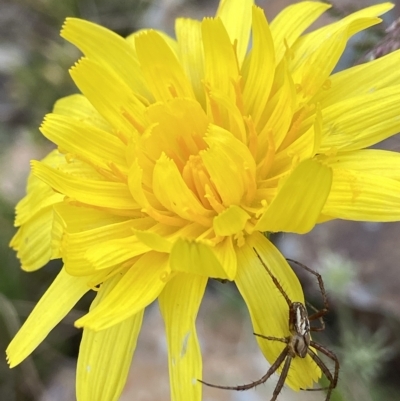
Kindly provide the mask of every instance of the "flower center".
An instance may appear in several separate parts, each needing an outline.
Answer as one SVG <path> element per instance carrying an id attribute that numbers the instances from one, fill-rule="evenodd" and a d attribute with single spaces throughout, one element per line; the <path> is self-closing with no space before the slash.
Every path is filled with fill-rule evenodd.
<path id="1" fill-rule="evenodd" d="M 210 179 L 209 174 L 200 156 L 191 154 L 184 168 L 182 174 L 184 180 L 188 187 L 198 198 L 204 207 L 208 209 L 214 209 L 217 213 L 223 211 L 222 201 L 215 186 Z"/>

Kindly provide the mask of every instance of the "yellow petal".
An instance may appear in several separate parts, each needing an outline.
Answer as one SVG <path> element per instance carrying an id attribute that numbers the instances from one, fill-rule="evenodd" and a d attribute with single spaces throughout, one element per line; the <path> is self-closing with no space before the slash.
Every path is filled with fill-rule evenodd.
<path id="1" fill-rule="evenodd" d="M 319 111 L 313 115 L 315 119 L 313 124 L 303 133 L 301 133 L 297 139 L 292 138 L 292 141 L 285 142 L 282 144 L 283 150 L 279 149 L 276 154 L 274 160 L 270 173 L 271 176 L 276 176 L 289 171 L 294 161 L 297 163 L 313 157 L 318 152 L 322 137 L 322 117 Z M 287 147 L 283 147 L 286 143 Z"/>
<path id="2" fill-rule="evenodd" d="M 103 65 L 112 70 L 134 91 L 145 97 L 149 96 L 140 68 L 138 61 L 131 47 L 125 40 L 115 33 L 103 27 L 91 22 L 75 18 L 67 18 L 64 24 L 61 32 L 61 36 L 79 48 L 84 53 L 86 57 L 95 61 Z"/>
<path id="3" fill-rule="evenodd" d="M 154 252 L 149 252 L 136 261 L 123 275 L 119 277 L 119 281 L 106 297 L 92 310 L 87 314 L 75 322 L 75 327 L 86 327 L 96 331 L 106 329 L 131 317 L 142 310 L 157 298 L 168 280 L 170 272 L 167 255 Z"/>
<path id="4" fill-rule="evenodd" d="M 44 339 L 47 335 L 67 314 L 72 309 L 76 303 L 89 289 L 87 282 L 88 278 L 79 278 L 68 275 L 63 268 L 56 278 L 36 305 L 31 313 L 6 350 L 8 360 L 10 367 L 14 367 L 25 359 Z"/>
<path id="5" fill-rule="evenodd" d="M 259 125 L 258 146 L 260 150 L 257 154 L 257 160 L 264 158 L 267 150 L 267 145 L 271 137 L 275 149 L 278 149 L 284 140 L 290 126 L 296 105 L 296 90 L 292 79 L 284 63 L 282 63 L 280 68 L 275 71 L 275 78 L 279 83 L 277 91 L 272 96 L 269 100 L 263 113 Z"/>
<path id="6" fill-rule="evenodd" d="M 195 326 L 195 322 L 201 301 L 203 297 L 207 281 L 206 277 L 181 273 L 170 280 L 160 295 L 159 300 L 160 309 L 164 320 L 168 347 L 168 355 L 170 379 L 171 397 L 171 401 L 201 401 L 202 388 L 201 383 L 197 380 L 202 378 L 202 361 L 200 349 Z"/>
<path id="7" fill-rule="evenodd" d="M 371 93 L 383 88 L 398 84 L 400 80 L 400 69 L 397 68 L 400 62 L 400 50 L 394 52 L 364 64 L 359 65 L 344 70 L 333 75 L 329 78 L 327 89 L 319 92 L 315 98 L 313 98 L 313 102 L 319 103 L 322 109 L 342 101 L 361 95 Z M 383 69 L 386 74 L 381 74 Z"/>
<path id="8" fill-rule="evenodd" d="M 180 61 L 187 77 L 190 79 L 193 89 L 195 95 L 200 104 L 205 108 L 205 97 L 203 81 L 204 77 L 204 56 L 202 44 L 201 22 L 189 19 L 180 18 L 176 20 L 175 29 L 179 49 Z"/>
<path id="9" fill-rule="evenodd" d="M 139 208 L 132 198 L 127 185 L 123 183 L 91 180 L 83 178 L 71 176 L 61 171 L 58 171 L 41 163 L 36 161 L 32 161 L 32 170 L 35 175 L 56 190 L 75 200 L 96 206 L 128 210 L 133 210 Z"/>
<path id="10" fill-rule="evenodd" d="M 195 98 L 189 81 L 184 72 L 182 67 L 171 49 L 162 37 L 156 31 L 145 31 L 137 36 L 135 41 L 137 54 L 144 77 L 147 85 L 156 100 L 165 101 L 177 97 L 182 97 Z"/>
<path id="11" fill-rule="evenodd" d="M 53 107 L 53 113 L 74 118 L 85 123 L 92 125 L 101 130 L 112 133 L 112 128 L 108 122 L 102 117 L 89 101 L 89 100 L 80 94 L 76 94 L 67 96 L 57 100 Z"/>
<path id="12" fill-rule="evenodd" d="M 274 46 L 268 24 L 263 11 L 257 7 L 253 7 L 253 43 L 246 70 L 244 74 L 243 100 L 244 108 L 244 115 L 251 115 L 253 121 L 257 124 L 263 111 L 270 94 L 270 91 L 274 77 L 275 65 L 275 59 Z M 236 20 L 235 24 L 240 26 Z"/>
<path id="13" fill-rule="evenodd" d="M 377 149 L 363 149 L 349 152 L 340 152 L 333 156 L 319 156 L 317 159 L 326 164 L 334 169 L 341 169 L 359 171 L 362 173 L 366 173 L 389 178 L 400 181 L 400 153 Z"/>
<path id="14" fill-rule="evenodd" d="M 225 272 L 226 276 L 229 280 L 233 280 L 236 275 L 237 267 L 237 262 L 236 249 L 234 245 L 234 238 L 237 239 L 236 237 L 225 237 L 223 241 L 219 242 L 214 248 L 213 246 L 213 251 L 215 255 L 219 261 Z M 240 236 L 238 237 L 238 242 L 240 242 Z"/>
<path id="15" fill-rule="evenodd" d="M 348 151 L 368 147 L 393 135 L 399 131 L 399 116 L 398 105 L 400 101 L 400 85 L 396 85 L 373 92 L 348 99 L 326 108 L 322 111 L 323 119 L 323 136 L 320 151 L 322 153 L 327 153 L 333 150 L 346 150 Z"/>
<path id="16" fill-rule="evenodd" d="M 348 220 L 385 222 L 396 221 L 400 220 L 400 181 L 371 173 L 353 170 L 334 168 L 333 173 L 332 188 L 322 212 L 323 214 L 334 217 Z"/>
<path id="17" fill-rule="evenodd" d="M 240 67 L 247 51 L 250 34 L 250 30 L 252 23 L 252 15 L 251 13 L 254 0 L 221 0 L 215 17 L 220 17 L 227 31 L 232 44 L 237 43 L 237 56 L 239 65 Z M 241 23 L 237 23 L 239 19 Z"/>
<path id="18" fill-rule="evenodd" d="M 313 160 L 307 160 L 300 163 L 298 167 L 291 173 L 266 211 L 256 225 L 256 229 L 260 231 L 267 231 L 276 232 L 280 231 L 301 233 L 305 233 L 311 230 L 314 226 L 330 192 L 332 180 L 332 170 Z"/>
<path id="19" fill-rule="evenodd" d="M 173 214 L 165 209 L 160 203 L 155 195 L 149 191 L 145 191 L 144 187 L 145 187 L 143 174 L 144 174 L 143 170 L 139 164 L 137 159 L 132 162 L 129 172 L 128 181 L 129 189 L 133 199 L 141 206 L 141 212 L 145 213 L 155 219 L 156 221 L 170 225 L 179 227 L 185 225 L 187 221 L 178 216 Z"/>
<path id="20" fill-rule="evenodd" d="M 142 255 L 151 249 L 133 235 L 122 238 L 115 239 L 97 243 L 85 252 L 85 258 L 89 264 L 93 266 L 96 270 L 107 269 L 107 268 L 121 264 L 137 256 Z"/>
<path id="21" fill-rule="evenodd" d="M 209 148 L 199 153 L 209 173 L 211 180 L 217 189 L 224 205 L 239 204 L 242 200 L 249 190 L 255 190 L 255 162 L 247 146 L 237 139 L 227 131 L 215 125 L 210 125 L 205 140 L 209 146 Z"/>
<path id="22" fill-rule="evenodd" d="M 259 233 L 255 233 L 249 238 L 245 246 L 238 249 L 238 270 L 235 281 L 241 294 L 245 301 L 249 311 L 255 333 L 274 337 L 283 338 L 290 335 L 288 323 L 289 308 L 285 300 L 258 259 L 252 247 L 254 247 L 282 286 L 291 301 L 304 303 L 304 298 L 300 284 L 296 276 L 282 255 L 269 240 Z M 313 381 L 317 381 L 320 375 L 320 371 L 310 357 L 304 358 L 294 358 L 285 383 L 294 390 L 311 387 Z M 267 360 L 272 364 L 277 358 L 285 346 L 283 343 L 268 340 L 256 337 L 259 346 Z"/>
<path id="23" fill-rule="evenodd" d="M 42 134 L 50 140 L 58 145 L 63 151 L 77 155 L 82 159 L 87 161 L 95 166 L 99 169 L 103 169 L 112 172 L 117 168 L 127 175 L 127 166 L 125 156 L 125 145 L 115 136 L 85 123 L 79 120 L 55 114 L 48 114 L 45 118 L 40 128 Z"/>
<path id="24" fill-rule="evenodd" d="M 215 278 L 228 279 L 232 280 L 233 276 L 228 276 L 227 273 L 232 274 L 232 271 L 228 272 L 224 270 L 225 266 L 222 265 L 215 254 L 211 246 L 210 246 L 198 241 L 191 241 L 181 238 L 177 240 L 172 248 L 170 256 L 170 262 L 171 270 L 199 275 L 206 277 L 211 277 Z"/>
<path id="25" fill-rule="evenodd" d="M 236 57 L 234 49 L 224 25 L 220 19 L 204 19 L 202 22 L 202 33 L 204 50 L 205 68 L 205 80 L 214 90 L 217 89 L 234 100 L 236 97 L 233 82 L 237 82 L 239 75 Z"/>
<path id="26" fill-rule="evenodd" d="M 147 198 L 142 186 L 143 170 L 139 164 L 137 159 L 134 159 L 130 167 L 130 170 L 128 176 L 128 186 L 132 197 L 137 203 L 139 205 L 143 208 L 152 208 Z M 149 212 L 146 210 L 147 214 Z"/>
<path id="27" fill-rule="evenodd" d="M 146 245 L 152 250 L 165 253 L 170 253 L 172 246 L 172 244 L 162 236 L 158 234 L 147 231 L 135 231 L 134 232 L 139 241 Z"/>
<path id="28" fill-rule="evenodd" d="M 215 107 L 218 111 L 214 113 L 219 118 L 215 125 L 225 129 L 230 132 L 233 136 L 244 143 L 248 142 L 247 141 L 246 126 L 243 117 L 243 112 L 234 101 L 231 96 L 225 94 L 219 91 L 211 90 L 208 93 L 209 98 L 215 105 Z M 218 119 L 215 117 L 214 121 Z"/>
<path id="29" fill-rule="evenodd" d="M 191 99 L 185 98 L 176 98 L 164 103 L 159 102 L 150 106 L 146 110 L 146 114 L 151 124 L 155 125 L 147 137 L 142 137 L 141 143 L 147 153 L 146 157 L 150 157 L 154 161 L 158 160 L 163 152 L 175 161 L 181 170 L 190 155 L 196 155 L 199 150 L 206 147 L 203 137 L 209 123 L 209 119 L 199 103 Z"/>
<path id="30" fill-rule="evenodd" d="M 203 207 L 198 199 L 185 183 L 182 176 L 173 160 L 169 159 L 164 153 L 157 162 L 154 168 L 153 177 L 153 190 L 160 203 L 168 210 L 189 221 L 197 222 L 207 227 L 211 224 L 212 212 Z"/>
<path id="31" fill-rule="evenodd" d="M 82 339 L 80 345 L 77 368 L 77 383 L 76 388 L 78 401 L 117 401 L 124 387 L 131 364 L 142 322 L 144 309 L 135 315 L 112 327 L 98 332 L 85 328 L 84 327 Z M 116 279 L 112 279 L 101 287 L 95 299 L 92 304 L 91 309 L 103 301 L 105 294 L 109 293 L 117 281 Z M 108 370 L 107 367 L 113 367 Z"/>
<path id="32" fill-rule="evenodd" d="M 304 36 L 300 40 L 303 46 L 308 42 L 313 42 L 317 43 L 320 42 L 321 37 L 326 38 L 335 33 L 341 30 L 345 27 L 347 27 L 347 37 L 349 38 L 361 30 L 378 23 L 382 20 L 376 17 L 385 13 L 395 6 L 393 5 L 395 4 L 387 2 L 364 8 L 349 15 L 335 22 L 320 28 Z"/>
<path id="33" fill-rule="evenodd" d="M 371 10 L 370 13 L 366 12 L 355 13 L 348 17 L 340 20 L 335 23 L 319 29 L 303 37 L 295 44 L 291 50 L 293 57 L 290 62 L 294 83 L 299 84 L 304 101 L 312 97 L 320 89 L 327 79 L 336 65 L 344 50 L 347 42 L 350 37 L 356 33 L 380 22 L 379 18 L 374 17 L 375 12 Z M 369 13 L 371 16 L 366 17 Z"/>
<path id="34" fill-rule="evenodd" d="M 169 239 L 169 237 L 177 232 L 178 227 L 173 227 L 166 225 L 158 224 L 146 230 L 134 230 L 134 234 L 135 234 L 139 241 L 148 246 L 149 248 L 158 252 L 170 253 L 173 243 Z"/>
<path id="35" fill-rule="evenodd" d="M 203 238 L 207 238 L 208 234 L 211 232 L 211 228 L 202 226 L 196 223 L 190 223 L 192 224 L 187 224 L 181 227 L 178 227 L 177 231 L 170 229 L 167 238 L 174 243 L 178 240 L 182 238 L 189 240 L 193 240 L 200 239 L 201 242 Z M 203 243 L 207 243 L 206 239 Z"/>
<path id="36" fill-rule="evenodd" d="M 19 201 L 16 207 L 16 213 L 15 226 L 19 226 L 27 222 L 37 214 L 51 206 L 60 202 L 63 200 L 63 195 L 54 192 L 50 186 L 39 179 L 31 172 L 28 177 L 27 194 L 21 201 Z M 58 167 L 66 163 L 64 155 L 61 155 L 56 149 L 47 155 L 41 162 L 54 167 Z"/>
<path id="37" fill-rule="evenodd" d="M 51 236 L 53 213 L 52 207 L 48 207 L 35 215 L 35 217 L 23 224 L 10 242 L 10 246 L 17 251 L 17 256 L 20 260 L 22 269 L 29 272 L 35 271 L 45 265 L 50 259 L 52 255 L 51 242 Z"/>
<path id="38" fill-rule="evenodd" d="M 147 229 L 151 227 L 156 223 L 150 218 L 143 218 L 129 219 L 100 210 L 79 207 L 64 203 L 54 206 L 54 217 L 52 238 L 54 242 L 58 235 L 62 238 L 61 255 L 58 256 L 63 258 L 66 271 L 71 275 L 80 276 L 96 273 L 95 266 L 89 264 L 85 256 L 86 252 L 91 248 L 111 238 L 123 238 L 131 236 L 133 229 Z M 62 231 L 59 235 L 57 227 Z"/>
<path id="39" fill-rule="evenodd" d="M 63 239 L 63 252 L 62 252 L 66 270 L 71 274 L 80 276 L 94 273 L 96 269 L 103 269 L 120 263 L 132 257 L 145 252 L 150 248 L 138 244 L 138 242 L 132 235 L 132 229 L 139 225 L 140 219 L 131 220 L 107 224 L 108 220 L 103 220 L 103 224 L 99 225 L 99 227 L 81 226 L 81 230 L 76 232 L 66 232 Z M 112 252 L 116 249 L 112 249 L 111 244 L 119 241 L 125 245 L 116 254 Z M 75 227 L 67 223 L 66 225 L 69 231 Z M 89 214 L 96 215 L 89 210 L 83 209 Z M 133 256 L 126 256 L 131 254 L 134 252 Z M 78 216 L 82 213 L 76 212 Z M 67 219 L 68 223 L 72 219 Z"/>
<path id="40" fill-rule="evenodd" d="M 270 26 L 275 46 L 276 58 L 276 63 L 278 64 L 287 50 L 312 23 L 324 12 L 332 6 L 323 2 L 306 1 L 291 5 L 283 9 L 271 23 Z"/>
<path id="41" fill-rule="evenodd" d="M 129 87 L 112 71 L 90 59 L 82 58 L 70 71 L 71 76 L 78 87 L 107 122 L 114 127 L 125 141 L 138 135 L 138 129 L 140 132 L 145 124 L 143 117 L 145 106 L 138 99 Z"/>
<path id="42" fill-rule="evenodd" d="M 125 216 L 114 215 L 106 211 L 94 208 L 85 208 L 64 202 L 54 206 L 55 213 L 62 219 L 67 230 L 68 234 L 79 234 L 88 231 L 97 229 L 99 230 L 93 231 L 93 236 L 101 239 L 100 232 L 103 228 L 112 235 L 116 234 L 114 230 L 110 231 L 110 227 L 116 227 L 117 233 L 124 224 L 130 224 L 131 227 L 141 224 L 146 227 L 150 227 L 153 221 L 149 218 L 136 219 L 132 220 Z M 129 233 L 129 228 L 124 232 Z M 129 219 L 130 223 L 126 223 Z"/>
<path id="43" fill-rule="evenodd" d="M 175 56 L 178 56 L 179 51 L 178 50 L 178 45 L 175 39 L 170 36 L 164 32 L 160 30 L 154 29 L 148 30 L 150 29 L 139 29 L 139 30 L 127 36 L 125 39 L 130 46 L 131 46 L 133 50 L 135 55 L 137 56 L 136 46 L 136 42 L 137 38 L 144 34 L 146 34 L 151 31 L 156 33 L 157 34 L 162 38 L 172 51 Z"/>
<path id="44" fill-rule="evenodd" d="M 52 226 L 50 235 L 51 237 L 51 242 L 50 246 L 51 250 L 51 259 L 61 259 L 62 257 L 61 248 L 62 250 L 62 243 L 64 236 L 65 228 L 65 224 L 63 220 L 55 210 L 56 204 L 52 209 Z M 64 203 L 59 203 L 62 204 Z M 65 267 L 65 262 L 64 265 Z"/>
<path id="45" fill-rule="evenodd" d="M 213 219 L 213 227 L 216 234 L 222 236 L 227 236 L 236 234 L 244 230 L 246 223 L 250 219 L 250 215 L 241 208 L 235 205 L 231 205 L 225 210 Z"/>
<path id="46" fill-rule="evenodd" d="M 336 23 L 342 24 L 346 24 L 354 22 L 360 20 L 360 24 L 363 25 L 364 23 L 363 19 L 371 18 L 379 16 L 387 12 L 393 8 L 395 4 L 388 2 L 384 2 L 386 3 L 382 3 L 370 6 L 355 12 L 340 20 Z M 358 30 L 358 25 L 354 23 L 353 28 L 354 30 Z M 354 32 L 351 31 L 350 34 L 352 35 Z M 330 24 L 333 25 L 335 24 Z"/>

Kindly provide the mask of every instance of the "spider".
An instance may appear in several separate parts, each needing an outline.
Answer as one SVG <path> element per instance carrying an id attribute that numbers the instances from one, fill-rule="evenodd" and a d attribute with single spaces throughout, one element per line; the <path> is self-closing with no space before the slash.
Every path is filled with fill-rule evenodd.
<path id="1" fill-rule="evenodd" d="M 275 401 L 282 389 L 288 374 L 292 360 L 297 357 L 304 358 L 309 355 L 324 374 L 330 383 L 328 387 L 312 389 L 306 389 L 309 391 L 327 390 L 325 401 L 329 401 L 332 391 L 337 385 L 339 373 L 339 361 L 337 357 L 334 353 L 323 346 L 310 339 L 310 331 L 322 331 L 326 328 L 322 317 L 327 314 L 329 310 L 329 306 L 322 278 L 320 274 L 297 261 L 287 259 L 289 262 L 294 263 L 312 274 L 317 278 L 323 300 L 324 308 L 319 310 L 310 305 L 309 306 L 316 312 L 309 316 L 305 305 L 300 302 L 292 302 L 277 279 L 272 273 L 255 249 L 254 250 L 257 256 L 271 278 L 273 282 L 288 304 L 289 310 L 289 324 L 290 336 L 283 338 L 273 337 L 255 333 L 253 334 L 269 341 L 278 341 L 286 344 L 286 346 L 264 376 L 254 382 L 247 384 L 235 386 L 222 386 L 212 384 L 199 380 L 202 383 L 208 386 L 217 388 L 241 391 L 250 389 L 267 381 L 270 376 L 277 371 L 283 363 L 283 367 L 272 397 L 270 401 Z M 312 347 L 328 357 L 335 363 L 335 369 L 333 375 L 319 356 L 309 347 Z M 321 327 L 311 327 L 310 321 L 319 320 Z"/>

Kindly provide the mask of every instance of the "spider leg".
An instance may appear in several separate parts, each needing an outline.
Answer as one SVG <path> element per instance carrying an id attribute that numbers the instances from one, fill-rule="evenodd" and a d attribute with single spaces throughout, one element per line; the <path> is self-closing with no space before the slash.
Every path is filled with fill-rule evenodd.
<path id="1" fill-rule="evenodd" d="M 312 321 L 318 319 L 320 320 L 322 326 L 325 328 L 325 325 L 322 319 L 322 317 L 328 313 L 329 311 L 329 310 L 325 308 L 321 310 L 308 317 L 309 321 Z M 321 331 L 324 329 L 317 328 L 313 328 L 318 330 L 312 330 L 315 331 Z"/>
<path id="2" fill-rule="evenodd" d="M 332 390 L 336 387 L 338 381 L 339 367 L 339 362 L 335 354 L 324 347 L 311 340 L 310 345 L 315 348 L 335 362 L 335 372 L 333 376 L 325 364 L 313 350 L 309 348 L 308 353 L 313 360 L 318 365 L 325 375 L 330 383 L 329 387 L 322 387 L 314 389 L 304 389 L 307 391 L 315 391 L 328 390 L 327 395 L 325 401 L 329 401 L 331 394 Z"/>
<path id="3" fill-rule="evenodd" d="M 290 309 L 292 305 L 292 301 L 291 301 L 281 285 L 278 280 L 272 273 L 255 248 L 253 248 L 253 249 L 261 263 L 271 278 L 276 287 L 280 292 L 286 301 L 289 307 Z"/>
<path id="4" fill-rule="evenodd" d="M 198 381 L 208 386 L 221 389 L 234 390 L 241 391 L 250 389 L 267 381 L 270 376 L 276 371 L 288 355 L 288 347 L 285 347 L 274 363 L 272 364 L 266 374 L 261 378 L 251 383 L 246 384 L 237 386 L 223 386 L 211 384 L 204 381 L 198 379 Z M 281 376 L 287 364 L 286 361 L 281 374 Z M 282 388 L 283 384 L 279 390 Z M 275 397 L 273 400 L 277 399 Z M 286 374 L 287 377 L 287 371 Z M 291 361 L 291 356 L 290 359 Z M 290 362 L 289 365 L 290 367 Z M 279 380 L 278 383 L 279 385 Z M 274 393 L 275 395 L 275 390 Z"/>
<path id="5" fill-rule="evenodd" d="M 292 259 L 287 259 L 287 261 L 295 264 L 301 267 L 312 274 L 317 278 L 319 284 L 320 290 L 323 300 L 324 307 L 323 309 L 318 311 L 314 314 L 310 316 L 309 315 L 309 320 L 314 320 L 319 318 L 323 316 L 328 313 L 329 309 L 329 305 L 323 280 L 321 275 L 317 272 L 313 270 L 301 263 Z"/>
<path id="6" fill-rule="evenodd" d="M 288 373 L 293 357 L 290 355 L 289 350 L 289 346 L 285 347 L 284 351 L 286 351 L 286 359 L 281 373 L 280 374 L 279 379 L 273 393 L 273 396 L 270 401 L 274 401 L 277 397 L 281 391 L 287 377 Z M 252 333 L 256 336 L 269 340 L 282 342 L 288 344 L 289 339 L 285 338 L 280 338 L 268 336 L 260 335 L 262 334 Z M 278 366 L 274 369 L 276 370 L 278 369 L 281 362 L 280 362 Z M 277 361 L 282 354 L 281 352 L 281 354 L 277 359 Z M 276 363 L 275 361 L 274 366 Z"/>
<path id="7" fill-rule="evenodd" d="M 279 377 L 279 379 L 273 393 L 273 396 L 270 401 L 275 401 L 281 391 L 287 377 L 288 373 L 293 357 L 289 354 L 288 354 L 286 358 L 285 363 Z"/>
<path id="8" fill-rule="evenodd" d="M 335 365 L 335 369 L 332 383 L 332 389 L 336 387 L 337 385 L 339 373 L 340 366 L 339 361 L 337 357 L 334 353 L 323 346 L 313 341 L 310 341 L 310 345 L 325 355 L 333 361 Z M 320 365 L 321 369 L 323 368 Z M 330 374 L 329 370 L 328 371 Z"/>
<path id="9" fill-rule="evenodd" d="M 324 315 L 320 316 L 319 315 L 318 319 L 321 325 L 320 327 L 310 327 L 310 331 L 315 331 L 317 332 L 325 330 L 325 323 L 322 317 Z M 320 312 L 319 310 L 310 303 L 306 301 L 306 305 L 311 309 L 318 313 Z M 311 317 L 315 315 L 316 314 L 312 315 L 311 316 Z M 309 319 L 310 321 L 310 316 Z"/>
<path id="10" fill-rule="evenodd" d="M 306 389 L 306 391 L 317 391 L 331 388 L 334 381 L 334 379 L 331 373 L 325 364 L 313 350 L 309 349 L 308 348 L 308 353 L 310 356 L 314 361 L 321 369 L 327 378 L 330 383 L 331 383 L 329 387 L 324 388 L 310 389 Z"/>
<path id="11" fill-rule="evenodd" d="M 282 342 L 287 344 L 288 343 L 288 339 L 286 338 L 282 338 L 267 336 L 261 334 L 253 333 L 253 335 L 260 337 L 264 339 L 270 340 L 273 341 L 277 341 Z"/>

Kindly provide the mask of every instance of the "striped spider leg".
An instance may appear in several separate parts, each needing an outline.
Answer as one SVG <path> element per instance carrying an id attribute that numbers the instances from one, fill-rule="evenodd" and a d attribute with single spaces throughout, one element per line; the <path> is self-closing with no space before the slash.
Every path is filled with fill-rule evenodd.
<path id="1" fill-rule="evenodd" d="M 288 304 L 289 310 L 289 326 L 290 336 L 282 338 L 267 336 L 261 334 L 253 333 L 257 336 L 270 341 L 278 341 L 286 344 L 286 346 L 264 376 L 254 382 L 237 386 L 223 386 L 211 384 L 200 380 L 199 381 L 208 386 L 217 388 L 241 391 L 250 389 L 267 381 L 270 376 L 277 371 L 283 363 L 283 367 L 270 401 L 276 400 L 282 389 L 289 372 L 290 366 L 293 359 L 297 357 L 304 358 L 309 355 L 327 378 L 330 383 L 328 387 L 312 389 L 306 389 L 309 391 L 327 390 L 325 401 L 329 401 L 332 391 L 337 385 L 339 373 L 339 362 L 337 357 L 334 353 L 318 343 L 312 340 L 310 336 L 310 331 L 322 331 L 325 327 L 323 316 L 327 314 L 329 310 L 329 306 L 322 278 L 320 274 L 304 265 L 296 261 L 288 259 L 288 261 L 296 264 L 315 276 L 317 278 L 323 300 L 324 308 L 320 310 L 310 306 L 314 311 L 313 315 L 309 316 L 305 305 L 301 302 L 292 302 L 277 279 L 262 259 L 256 250 L 254 250 L 257 256 L 271 278 L 276 287 L 280 292 Z M 334 362 L 335 368 L 333 375 L 325 364 L 311 347 L 312 347 L 328 357 Z M 309 322 L 315 320 L 319 320 L 321 327 L 312 327 Z"/>

